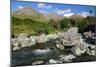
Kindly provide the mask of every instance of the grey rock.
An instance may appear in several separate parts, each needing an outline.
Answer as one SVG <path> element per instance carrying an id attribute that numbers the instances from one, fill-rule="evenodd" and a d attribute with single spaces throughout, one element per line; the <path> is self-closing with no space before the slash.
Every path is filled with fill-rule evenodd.
<path id="1" fill-rule="evenodd" d="M 82 34 L 84 34 L 86 38 L 91 37 L 91 38 L 95 38 L 94 35 L 95 37 L 95 33 L 92 33 L 90 30 L 89 32 L 85 32 Z"/>
<path id="2" fill-rule="evenodd" d="M 18 46 L 14 47 L 13 46 L 13 51 L 21 50 L 20 49 L 20 47 L 16 47 Z"/>
<path id="3" fill-rule="evenodd" d="M 58 60 L 63 62 L 61 63 L 66 62 L 71 62 L 72 58 L 73 59 L 77 57 L 71 54 L 67 55 L 62 55 L 58 56 L 61 58 Z"/>
<path id="4" fill-rule="evenodd" d="M 17 47 L 19 44 L 18 40 L 16 39 L 18 38 L 12 38 L 11 41 L 12 46 Z"/>
<path id="5" fill-rule="evenodd" d="M 36 65 L 43 64 L 45 62 L 41 60 L 40 61 L 36 61 L 32 63 L 32 65 Z"/>
<path id="6" fill-rule="evenodd" d="M 41 34 L 43 35 L 38 36 L 35 38 L 37 43 L 44 43 L 48 41 L 48 39 L 45 34 Z"/>
<path id="7" fill-rule="evenodd" d="M 91 50 L 91 54 L 92 56 L 96 56 L 96 51 L 95 50 Z"/>
<path id="8" fill-rule="evenodd" d="M 86 45 L 81 44 L 79 45 L 74 46 L 71 50 L 74 55 L 76 56 L 80 56 L 86 52 L 87 50 L 87 49 Z"/>
<path id="9" fill-rule="evenodd" d="M 56 44 L 56 47 L 61 50 L 64 50 L 64 46 L 61 44 Z"/>
<path id="10" fill-rule="evenodd" d="M 56 34 L 50 34 L 48 35 L 47 36 L 47 37 L 49 40 L 58 38 L 60 36 Z"/>
<path id="11" fill-rule="evenodd" d="M 27 38 L 28 36 L 28 34 L 26 33 L 20 33 L 18 37 L 19 38 Z"/>
<path id="12" fill-rule="evenodd" d="M 28 38 L 28 34 L 24 33 L 20 33 L 18 37 L 18 41 L 21 42 L 19 41 L 23 41 L 23 39 Z"/>
<path id="13" fill-rule="evenodd" d="M 31 47 L 32 46 L 36 44 L 36 40 L 35 37 L 30 37 L 31 42 L 30 43 Z"/>
<path id="14" fill-rule="evenodd" d="M 91 56 L 96 56 L 96 50 L 87 49 L 87 54 Z"/>
<path id="15" fill-rule="evenodd" d="M 96 48 L 96 46 L 91 44 L 92 45 L 88 45 L 88 46 L 91 50 L 95 50 Z"/>
<path id="16" fill-rule="evenodd" d="M 51 59 L 49 61 L 50 64 L 53 64 L 58 63 L 57 60 Z"/>
<path id="17" fill-rule="evenodd" d="M 77 27 L 73 27 L 73 28 L 68 29 L 68 31 L 64 33 L 65 34 L 61 36 L 61 40 L 64 46 L 71 46 L 76 45 L 81 43 L 81 36 L 78 32 L 78 28 Z"/>
<path id="18" fill-rule="evenodd" d="M 17 38 L 13 38 L 11 39 L 11 43 L 13 47 L 13 49 L 14 51 L 18 49 L 19 51 L 20 48 L 33 46 L 34 45 L 36 44 L 35 38 L 30 37 L 32 38 L 23 37 L 19 37 Z"/>
<path id="19" fill-rule="evenodd" d="M 21 42 L 20 40 L 20 44 L 22 48 L 25 47 L 29 47 L 35 44 L 35 42 L 33 38 L 32 40 L 29 38 L 24 38 Z"/>
<path id="20" fill-rule="evenodd" d="M 78 28 L 77 27 L 73 27 L 69 29 L 68 29 L 66 33 L 65 31 L 65 37 L 67 35 L 71 37 L 72 36 L 76 36 L 78 32 Z"/>

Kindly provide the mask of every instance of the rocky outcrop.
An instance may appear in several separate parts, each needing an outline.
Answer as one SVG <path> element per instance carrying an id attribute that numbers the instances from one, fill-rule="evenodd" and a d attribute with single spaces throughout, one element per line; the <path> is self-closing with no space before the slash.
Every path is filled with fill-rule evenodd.
<path id="1" fill-rule="evenodd" d="M 86 52 L 87 50 L 87 48 L 85 44 L 82 44 L 75 46 L 71 49 L 72 53 L 76 56 L 80 56 Z"/>
<path id="2" fill-rule="evenodd" d="M 83 33 L 86 38 L 90 37 L 95 39 L 95 33 L 92 33 L 90 30 L 89 32 L 85 32 Z"/>
<path id="3" fill-rule="evenodd" d="M 63 32 L 59 32 L 54 34 L 50 34 L 48 35 L 42 34 L 38 36 L 29 36 L 26 34 L 21 34 L 16 38 L 12 38 L 11 40 L 12 50 L 16 52 L 18 51 L 16 50 L 22 51 L 22 53 L 20 54 L 25 55 L 25 54 L 22 54 L 24 51 L 26 51 L 26 55 L 27 55 L 27 50 L 26 48 L 28 47 L 32 47 L 32 48 L 28 48 L 31 56 L 35 55 L 33 56 L 37 57 L 35 56 L 39 57 L 37 56 L 44 56 L 40 58 L 44 58 L 43 59 L 45 58 L 43 57 L 48 58 L 48 57 L 45 56 L 49 56 L 49 59 L 47 59 L 47 61 L 39 59 L 40 60 L 34 60 L 36 61 L 32 62 L 32 65 L 47 64 L 65 63 L 67 63 L 72 62 L 76 60 L 76 62 L 78 58 L 79 62 L 80 60 L 81 62 L 80 57 L 86 56 L 86 58 L 85 59 L 83 58 L 85 61 L 87 58 L 87 56 L 92 57 L 92 58 L 96 56 L 96 45 L 91 43 L 91 44 L 86 42 L 84 38 L 85 35 L 88 38 L 92 38 L 93 40 L 92 35 L 95 38 L 94 34 L 91 33 L 87 34 L 89 33 L 84 33 L 84 35 L 83 35 L 79 33 L 78 34 L 78 29 L 77 27 L 73 27 L 69 29 L 67 30 L 69 31 Z M 41 46 L 43 48 L 40 48 Z M 22 49 L 25 48 L 25 49 L 26 50 Z M 51 56 L 54 55 L 54 57 Z M 22 60 L 21 64 L 23 62 Z M 35 48 L 36 46 L 36 49 L 33 48 Z M 39 48 L 37 48 L 38 46 Z M 32 55 L 31 53 L 32 51 Z M 33 57 L 32 58 L 33 60 Z M 90 61 L 90 58 L 89 59 Z"/>
<path id="4" fill-rule="evenodd" d="M 83 35 L 86 43 L 92 44 L 96 44 L 96 34 L 94 32 L 90 31 L 88 32 L 84 32 Z"/>
<path id="5" fill-rule="evenodd" d="M 55 46 L 55 48 L 56 48 L 63 51 L 63 50 L 68 49 L 64 47 L 69 47 L 70 46 L 73 48 L 70 48 L 70 53 L 71 51 L 73 55 L 76 56 L 81 56 L 81 55 L 86 53 L 87 54 L 91 56 L 95 56 L 95 52 L 96 48 L 95 50 L 95 45 L 89 45 L 88 43 L 84 42 L 83 38 L 82 40 L 82 36 L 79 32 L 78 34 L 78 28 L 77 27 L 73 27 L 69 29 L 65 32 L 61 32 L 53 34 L 49 34 L 49 35 L 42 34 L 38 36 L 30 36 L 30 37 L 26 34 L 22 33 L 24 34 L 20 34 L 17 38 L 12 38 L 11 42 L 13 47 L 12 46 L 13 50 L 14 51 L 19 50 L 25 47 L 30 47 L 36 45 L 38 43 L 42 44 L 41 43 L 47 44 L 46 43 L 48 42 L 55 41 L 53 42 Z M 46 53 L 46 51 L 49 51 L 47 50 L 41 50 L 37 49 L 36 51 L 35 49 L 36 53 L 44 53 L 42 52 Z M 83 34 L 89 37 L 91 37 L 95 35 L 90 32 L 88 33 L 84 32 L 86 33 Z M 49 46 L 53 43 L 50 44 L 48 43 L 48 47 Z"/>
<path id="6" fill-rule="evenodd" d="M 78 33 L 78 28 L 74 27 L 72 28 L 71 28 L 67 31 L 64 33 L 65 34 L 61 36 L 61 40 L 64 46 L 71 46 L 76 45 L 80 43 L 80 35 Z"/>
<path id="7" fill-rule="evenodd" d="M 59 59 L 55 60 L 54 59 L 50 59 L 49 62 L 50 64 L 61 63 L 71 62 L 72 60 L 73 59 L 77 57 L 71 54 L 68 55 L 61 55 L 60 54 Z"/>

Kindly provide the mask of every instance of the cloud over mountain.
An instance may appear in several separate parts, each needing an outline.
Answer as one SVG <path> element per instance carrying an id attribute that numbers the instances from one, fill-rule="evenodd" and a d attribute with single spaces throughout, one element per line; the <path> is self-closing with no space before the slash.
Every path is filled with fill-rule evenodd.
<path id="1" fill-rule="evenodd" d="M 39 3 L 38 6 L 38 8 L 42 8 L 49 9 L 53 7 L 50 5 L 46 5 L 43 3 Z"/>
<path id="2" fill-rule="evenodd" d="M 59 15 L 64 15 L 66 13 L 70 13 L 71 11 L 71 9 L 65 9 L 61 10 L 56 8 L 56 13 Z"/>
<path id="3" fill-rule="evenodd" d="M 88 12 L 83 12 L 78 14 L 81 15 L 84 17 L 86 17 L 90 15 L 90 13 Z"/>
<path id="4" fill-rule="evenodd" d="M 64 17 L 68 17 L 74 15 L 74 13 L 68 13 L 64 14 Z"/>
<path id="5" fill-rule="evenodd" d="M 25 7 L 21 6 L 17 6 L 17 9 L 23 9 Z"/>

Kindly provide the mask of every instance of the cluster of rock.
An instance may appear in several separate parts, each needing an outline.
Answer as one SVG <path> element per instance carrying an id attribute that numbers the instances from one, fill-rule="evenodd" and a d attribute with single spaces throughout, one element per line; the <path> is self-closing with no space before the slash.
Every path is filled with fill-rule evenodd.
<path id="1" fill-rule="evenodd" d="M 96 44 L 95 40 L 96 42 L 96 34 L 94 32 L 90 31 L 88 32 L 84 32 L 83 34 L 85 41 L 85 42 L 89 43 Z"/>
<path id="2" fill-rule="evenodd" d="M 73 61 L 71 60 L 77 57 L 71 54 L 68 55 L 61 55 L 60 54 L 59 59 L 55 60 L 56 59 L 51 59 L 47 62 L 50 64 L 55 64 L 60 63 L 58 64 L 62 63 L 64 63 L 68 62 L 66 63 Z M 37 65 L 45 63 L 44 61 L 40 60 L 39 61 L 35 61 L 31 64 L 33 65 Z"/>
<path id="3" fill-rule="evenodd" d="M 60 48 L 58 49 L 63 50 L 65 46 L 67 47 L 68 46 L 72 46 L 71 51 L 75 56 L 80 56 L 85 53 L 89 54 L 87 55 L 91 55 L 95 56 L 95 45 L 89 44 L 83 41 L 85 40 L 82 39 L 82 35 L 78 33 L 78 28 L 74 27 L 72 28 L 71 28 L 66 32 L 62 35 L 60 37 L 60 41 L 57 41 L 57 45 L 56 43 L 57 48 Z"/>
<path id="4" fill-rule="evenodd" d="M 84 32 L 85 37 L 88 38 L 90 37 L 91 38 L 95 39 L 95 33 L 94 33 L 90 31 L 88 32 Z"/>
<path id="5" fill-rule="evenodd" d="M 30 36 L 30 38 L 27 34 L 23 33 L 21 34 L 16 38 L 12 38 L 11 41 L 13 51 L 20 50 L 21 48 L 34 46 L 35 45 L 38 43 L 44 43 L 53 39 L 55 39 L 59 37 L 57 34 L 52 34 L 48 35 L 42 34 L 39 36 Z"/>
<path id="6" fill-rule="evenodd" d="M 96 46 L 91 44 L 89 44 L 83 41 L 85 40 L 82 39 L 82 35 L 79 33 L 78 32 L 78 28 L 76 27 L 74 27 L 69 29 L 65 32 L 62 32 L 54 34 L 51 34 L 47 35 L 43 34 L 39 36 L 30 36 L 29 38 L 27 34 L 21 34 L 16 38 L 12 38 L 11 43 L 13 47 L 13 51 L 20 50 L 22 48 L 26 47 L 30 47 L 34 45 L 36 45 L 36 43 L 44 43 L 54 39 L 56 39 L 55 44 L 57 49 L 61 50 L 61 51 L 65 49 L 68 49 L 66 48 L 64 47 L 69 47 L 69 46 L 73 48 L 70 48 L 70 52 L 72 52 L 67 55 L 60 55 L 58 60 L 51 59 L 50 58 L 49 63 L 58 63 L 71 62 L 72 59 L 76 58 L 76 56 L 81 56 L 82 54 L 86 54 L 91 56 L 95 56 L 96 54 Z M 95 35 L 91 35 L 89 34 L 88 36 L 88 33 L 84 33 L 84 36 L 85 34 L 87 38 L 87 36 L 90 37 Z M 38 62 L 34 62 L 33 65 L 38 64 L 39 64 Z M 40 63 L 43 63 L 41 60 Z"/>

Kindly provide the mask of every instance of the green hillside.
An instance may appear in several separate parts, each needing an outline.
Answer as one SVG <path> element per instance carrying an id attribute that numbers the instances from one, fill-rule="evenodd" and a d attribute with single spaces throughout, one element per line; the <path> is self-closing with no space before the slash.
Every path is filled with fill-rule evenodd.
<path id="1" fill-rule="evenodd" d="M 26 33 L 30 35 L 38 35 L 42 33 L 48 34 L 53 33 L 60 31 L 66 31 L 68 28 L 73 27 L 77 27 L 79 28 L 79 32 L 85 31 L 84 30 L 85 28 L 89 26 L 97 24 L 96 23 L 96 17 L 90 16 L 84 17 L 80 15 L 73 15 L 69 17 L 65 17 L 54 14 L 47 14 L 49 15 L 40 13 L 39 12 L 35 10 L 30 7 L 26 7 L 26 8 L 16 11 L 12 13 L 12 35 L 17 36 L 21 33 Z"/>
<path id="2" fill-rule="evenodd" d="M 14 17 L 12 17 L 12 31 L 13 35 L 18 35 L 20 33 L 27 33 L 31 35 L 37 35 L 41 33 L 47 33 L 45 34 L 54 33 L 52 32 L 56 31 L 58 30 L 54 28 L 47 23 L 43 22 L 40 22 L 34 21 L 30 19 L 21 19 Z"/>

